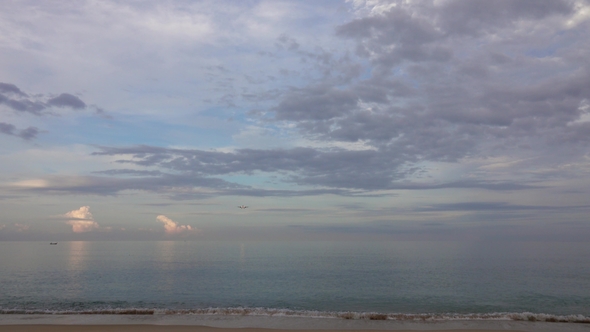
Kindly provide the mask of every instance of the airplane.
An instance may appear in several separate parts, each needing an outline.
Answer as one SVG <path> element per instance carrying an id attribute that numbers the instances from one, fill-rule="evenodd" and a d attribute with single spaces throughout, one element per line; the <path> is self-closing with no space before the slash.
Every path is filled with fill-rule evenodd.
<path id="1" fill-rule="evenodd" d="M 245 209 L 249 206 L 242 205 L 237 207 L 241 208 L 239 209 Z"/>

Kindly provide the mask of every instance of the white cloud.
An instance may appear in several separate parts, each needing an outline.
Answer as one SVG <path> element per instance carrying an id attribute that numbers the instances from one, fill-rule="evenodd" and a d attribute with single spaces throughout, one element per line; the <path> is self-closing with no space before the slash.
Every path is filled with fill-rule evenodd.
<path id="1" fill-rule="evenodd" d="M 68 218 L 67 224 L 71 225 L 73 232 L 78 233 L 86 232 L 94 230 L 99 228 L 99 225 L 94 220 L 92 215 L 89 210 L 89 206 L 82 206 L 77 210 L 73 210 L 63 215 L 64 217 Z"/>
<path id="2" fill-rule="evenodd" d="M 178 223 L 163 215 L 157 215 L 156 220 L 163 223 L 164 224 L 165 232 L 168 234 L 179 234 L 184 232 L 197 231 L 189 225 L 179 225 Z"/>
<path id="3" fill-rule="evenodd" d="M 381 14 L 398 5 L 396 2 L 385 1 L 373 0 L 347 0 L 348 3 L 352 3 L 353 7 L 358 16 L 371 15 L 376 15 Z"/>
<path id="4" fill-rule="evenodd" d="M 30 227 L 31 226 L 27 225 L 17 223 L 13 225 L 15 226 L 16 231 L 20 232 L 27 231 Z"/>
<path id="5" fill-rule="evenodd" d="M 574 15 L 566 21 L 566 27 L 572 29 L 570 28 L 574 28 L 581 23 L 589 19 L 590 19 L 590 5 L 587 4 L 582 1 L 578 1 L 577 3 L 576 1 L 576 10 Z"/>
<path id="6" fill-rule="evenodd" d="M 92 221 L 72 220 L 66 222 L 73 227 L 72 228 L 73 232 L 77 233 L 88 232 L 99 228 L 99 226 L 96 222 Z"/>
<path id="7" fill-rule="evenodd" d="M 26 231 L 30 229 L 30 225 L 27 225 L 18 223 L 14 223 L 9 225 L 3 224 L 0 225 L 0 230 L 6 229 L 7 231 L 18 232 L 22 232 Z"/>
<path id="8" fill-rule="evenodd" d="M 34 179 L 30 180 L 26 180 L 14 182 L 9 185 L 11 185 L 16 187 L 27 188 L 45 188 L 49 186 L 49 185 L 48 181 L 41 179 Z"/>
<path id="9" fill-rule="evenodd" d="M 77 210 L 73 210 L 63 215 L 70 218 L 74 218 L 77 220 L 93 220 L 93 217 L 89 210 L 89 206 L 82 206 Z"/>

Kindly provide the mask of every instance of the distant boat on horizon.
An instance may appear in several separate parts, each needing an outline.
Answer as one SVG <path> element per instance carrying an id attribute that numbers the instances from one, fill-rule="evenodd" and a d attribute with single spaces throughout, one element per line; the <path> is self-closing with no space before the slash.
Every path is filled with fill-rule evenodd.
<path id="1" fill-rule="evenodd" d="M 56 245 L 59 243 L 55 242 L 50 242 L 50 245 Z"/>

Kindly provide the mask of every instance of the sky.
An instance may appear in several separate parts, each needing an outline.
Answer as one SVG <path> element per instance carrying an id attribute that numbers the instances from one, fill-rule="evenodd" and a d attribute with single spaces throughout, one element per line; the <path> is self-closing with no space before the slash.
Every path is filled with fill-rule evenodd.
<path id="1" fill-rule="evenodd" d="M 0 240 L 197 240 L 328 239 L 445 240 L 472 239 L 584 241 L 590 232 L 590 0 L 471 0 L 181 1 L 4 1 L 0 3 Z"/>

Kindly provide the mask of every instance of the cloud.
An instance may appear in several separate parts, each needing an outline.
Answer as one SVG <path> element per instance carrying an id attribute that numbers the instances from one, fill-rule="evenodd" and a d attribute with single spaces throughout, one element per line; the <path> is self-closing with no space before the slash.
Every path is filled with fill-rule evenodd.
<path id="1" fill-rule="evenodd" d="M 537 206 L 531 205 L 517 205 L 504 202 L 462 202 L 458 203 L 451 203 L 430 205 L 416 209 L 416 211 L 426 212 L 433 211 L 431 212 L 454 211 L 493 211 L 497 212 L 510 211 L 527 211 L 531 210 L 546 211 L 557 211 L 559 212 L 575 210 L 588 210 L 590 206 L 586 205 L 574 206 L 553 206 L 541 205 Z"/>
<path id="2" fill-rule="evenodd" d="M 0 122 L 0 133 L 13 136 L 19 137 L 25 140 L 30 140 L 35 138 L 40 131 L 37 127 L 29 127 L 25 129 L 19 130 L 12 124 Z"/>
<path id="3" fill-rule="evenodd" d="M 177 234 L 196 231 L 196 229 L 191 227 L 190 225 L 180 225 L 169 218 L 163 215 L 157 215 L 156 220 L 163 223 L 164 225 L 165 232 L 168 234 Z"/>
<path id="4" fill-rule="evenodd" d="M 457 38 L 480 38 L 484 40 L 489 36 L 499 37 L 506 36 L 510 37 L 515 34 L 509 31 L 518 25 L 533 24 L 545 20 L 550 21 L 554 16 L 562 17 L 564 22 L 576 13 L 574 1 L 554 1 L 538 6 L 538 2 L 531 0 L 513 0 L 497 2 L 484 2 L 464 0 L 433 2 L 424 1 L 395 1 L 395 5 L 380 13 L 359 18 L 340 26 L 336 30 L 337 35 L 359 41 L 357 48 L 359 53 L 369 57 L 376 63 L 389 66 L 398 64 L 404 61 L 419 62 L 450 62 L 453 58 L 453 47 Z"/>
<path id="5" fill-rule="evenodd" d="M 283 168 L 270 160 L 267 164 L 290 173 L 284 178 L 297 184 L 369 190 L 398 189 L 479 188 L 494 190 L 515 190 L 535 187 L 516 178 L 470 178 L 414 183 L 410 181 L 418 174 L 408 171 L 426 163 L 460 163 L 465 158 L 490 156 L 502 151 L 509 155 L 530 157 L 543 155 L 547 163 L 575 161 L 586 154 L 590 139 L 587 104 L 590 98 L 589 41 L 578 37 L 588 32 L 588 20 L 571 28 L 566 22 L 588 10 L 588 5 L 568 0 L 551 2 L 538 7 L 529 1 L 476 2 L 472 1 L 395 1 L 393 6 L 381 6 L 384 2 L 374 1 L 381 9 L 336 27 L 336 35 L 355 44 L 358 56 L 369 62 L 364 68 L 367 74 L 335 86 L 327 79 L 316 80 L 307 85 L 285 91 L 270 112 L 273 121 L 297 128 L 302 136 L 319 145 L 338 142 L 362 143 L 374 151 L 351 152 L 321 149 L 249 151 L 237 151 L 233 156 L 272 154 L 290 165 Z M 299 154 L 295 161 L 284 157 Z M 284 37 L 284 45 L 294 41 Z M 237 161 L 234 167 L 247 166 Z"/>
<path id="6" fill-rule="evenodd" d="M 21 112 L 26 112 L 37 115 L 41 115 L 41 111 L 42 111 L 47 107 L 44 103 L 36 100 L 24 99 L 26 98 L 15 99 L 8 97 L 0 93 L 0 105 L 4 104 L 14 111 Z"/>
<path id="7" fill-rule="evenodd" d="M 77 210 L 73 210 L 63 215 L 66 216 L 64 217 L 71 218 L 77 220 L 93 220 L 93 217 L 89 210 L 90 210 L 89 206 L 82 206 Z"/>
<path id="8" fill-rule="evenodd" d="M 451 179 L 421 178 L 428 170 L 421 166 L 407 167 L 407 156 L 397 156 L 394 151 L 359 150 L 302 148 L 261 150 L 257 149 L 239 149 L 228 152 L 165 148 L 149 146 L 103 147 L 92 155 L 118 158 L 118 164 L 133 165 L 133 169 L 125 168 L 94 172 L 103 176 L 47 176 L 42 178 L 23 180 L 11 183 L 11 190 L 51 194 L 83 194 L 116 195 L 126 191 L 142 191 L 155 193 L 177 200 L 195 199 L 222 196 L 287 197 L 326 195 L 336 195 L 353 197 L 393 195 L 387 190 L 433 190 L 454 188 L 461 189 L 483 189 L 493 191 L 510 191 L 543 188 L 547 186 L 528 178 L 514 179 L 494 179 L 490 177 L 455 178 Z M 237 175 L 276 177 L 278 186 L 260 182 L 240 183 L 231 179 Z M 286 182 L 296 186 L 284 188 Z M 479 171 L 476 164 L 472 169 Z"/>
<path id="9" fill-rule="evenodd" d="M 316 86 L 303 89 L 296 89 L 287 94 L 275 109 L 276 117 L 279 120 L 325 120 L 340 116 L 355 108 L 358 102 L 359 98 L 355 93 L 345 90 L 340 90 L 325 86 Z"/>
<path id="10" fill-rule="evenodd" d="M 30 229 L 30 225 L 26 225 L 17 223 L 16 222 L 13 226 L 17 232 L 22 232 L 26 231 Z"/>
<path id="11" fill-rule="evenodd" d="M 132 169 L 110 169 L 112 170 L 96 171 L 92 173 L 98 174 L 102 174 L 115 176 L 117 175 L 126 176 L 124 175 L 133 176 L 155 176 L 162 175 L 163 173 L 159 171 L 134 170 Z"/>
<path id="12" fill-rule="evenodd" d="M 156 146 L 121 146 L 112 139 L 92 155 L 116 160 L 121 168 L 94 171 L 92 176 L 46 177 L 47 186 L 21 186 L 17 189 L 47 193 L 117 195 L 126 190 L 154 192 L 175 199 L 201 198 L 222 195 L 279 196 L 326 195 L 379 195 L 394 190 L 484 189 L 490 191 L 534 190 L 552 186 L 532 176 L 536 168 L 558 168 L 556 164 L 572 164 L 587 155 L 590 144 L 590 124 L 587 104 L 590 99 L 590 43 L 588 37 L 587 2 L 558 0 L 541 4 L 527 0 L 487 1 L 367 1 L 368 11 L 338 16 L 339 20 L 322 23 L 334 32 L 325 36 L 313 31 L 318 40 L 330 39 L 327 47 L 314 46 L 303 30 L 269 29 L 246 48 L 262 60 L 249 59 L 249 66 L 259 72 L 244 71 L 222 55 L 217 62 L 203 62 L 204 77 L 193 75 L 195 87 L 186 88 L 171 76 L 162 75 L 162 80 L 178 83 L 146 86 L 132 81 L 124 81 L 128 93 L 160 91 L 163 85 L 173 101 L 200 99 L 193 91 L 205 91 L 213 105 L 236 104 L 232 119 L 239 124 L 254 124 L 266 138 L 283 131 L 297 139 L 285 148 L 243 148 L 243 140 L 235 139 L 236 148 L 217 150 L 161 147 L 179 143 L 149 139 Z M 103 62 L 136 73 L 149 61 L 152 75 L 157 78 L 160 59 L 173 59 L 182 69 L 182 77 L 194 74 L 184 71 L 191 67 L 188 57 L 172 58 L 170 54 L 197 54 L 196 50 L 179 48 L 171 42 L 185 31 L 173 21 L 190 17 L 169 5 L 141 7 L 141 11 L 154 18 L 150 29 L 139 29 L 144 33 L 163 33 L 168 44 L 159 39 L 147 46 L 145 35 L 132 39 L 133 50 L 118 51 Z M 13 110 L 43 114 L 46 107 L 80 109 L 93 107 L 74 95 L 67 93 L 38 96 L 9 83 L 1 83 L 0 103 Z M 536 159 L 536 164 L 522 163 L 493 174 L 466 166 L 466 160 L 500 156 Z M 111 4 L 80 9 L 89 19 L 89 29 L 99 21 L 88 12 L 102 13 L 99 17 L 141 17 L 138 6 Z M 114 40 L 122 44 L 134 23 L 143 26 L 147 21 L 125 20 Z M 212 58 L 226 51 L 217 35 L 212 36 Z M 19 129 L 5 123 L 4 134 L 26 136 Z M 219 18 L 213 14 L 203 21 L 214 31 Z M 153 50 L 154 58 L 141 58 L 136 50 Z M 156 103 L 144 108 L 155 114 L 163 108 Z M 241 42 L 248 41 L 250 30 L 241 28 Z M 183 8 L 188 14 L 204 8 L 197 5 Z M 182 35 L 183 45 L 200 45 L 201 39 L 188 42 Z M 200 89 L 197 85 L 206 83 L 219 91 Z M 438 167 L 455 168 L 447 173 L 437 172 Z M 243 21 L 230 20 L 230 31 Z M 235 41 L 223 26 L 226 40 Z M 174 104 L 173 110 L 182 109 L 184 104 Z M 293 31 L 293 36 L 275 31 Z M 166 130 L 164 123 L 155 132 Z M 255 103 L 255 111 L 245 112 Z M 569 171 L 558 171 L 563 178 Z M 194 93 L 187 98 L 183 90 Z M 125 98 L 130 101 L 146 98 Z M 119 108 L 128 108 L 125 101 Z M 346 147 L 362 146 L 355 150 Z"/>
<path id="13" fill-rule="evenodd" d="M 16 85 L 7 83 L 4 83 L 0 82 L 0 93 L 5 93 L 18 95 L 26 97 L 27 95 L 19 89 Z"/>
<path id="14" fill-rule="evenodd" d="M 474 179 L 458 181 L 422 183 L 402 181 L 421 169 L 403 169 L 404 163 L 408 162 L 408 156 L 398 156 L 397 151 L 355 150 L 333 149 L 327 151 L 311 148 L 273 149 L 268 150 L 240 149 L 233 152 L 222 152 L 187 149 L 173 149 L 145 146 L 122 148 L 111 148 L 105 147 L 93 154 L 126 157 L 119 162 L 144 167 L 157 167 L 182 174 L 175 183 L 180 183 L 184 177 L 196 177 L 192 180 L 188 179 L 184 180 L 187 185 L 215 176 L 238 174 L 273 173 L 283 173 L 285 181 L 307 186 L 322 186 L 326 188 L 323 192 L 344 195 L 353 195 L 349 190 L 367 191 L 400 189 L 409 190 L 455 188 L 479 188 L 491 190 L 516 190 L 534 187 L 526 183 L 513 183 L 505 181 L 479 180 Z M 232 187 L 230 182 L 219 182 L 219 189 L 226 188 L 226 194 L 245 194 L 257 192 L 254 188 L 236 185 Z M 282 191 L 275 194 L 289 196 L 289 191 Z M 313 191 L 305 193 L 311 195 Z"/>
<path id="15" fill-rule="evenodd" d="M 7 225 L 5 224 L 0 224 L 0 231 L 4 230 L 8 232 L 16 232 L 20 233 L 28 231 L 31 228 L 30 225 L 23 224 L 17 223 Z"/>
<path id="16" fill-rule="evenodd" d="M 32 94 L 28 94 L 24 92 L 14 84 L 0 82 L 0 104 L 16 112 L 17 115 L 30 114 L 41 116 L 54 113 L 46 109 L 65 108 L 70 108 L 76 110 L 95 109 L 97 115 L 109 118 L 110 116 L 105 113 L 102 109 L 93 105 L 90 107 L 78 97 L 68 93 L 62 93 L 58 96 L 47 99 L 42 95 Z M 13 124 L 0 122 L 0 133 L 13 136 L 19 137 L 27 141 L 35 139 L 41 131 L 38 127 L 30 126 L 24 129 L 17 129 Z"/>
<path id="17" fill-rule="evenodd" d="M 261 188 L 234 183 L 215 178 L 206 177 L 188 173 L 177 175 L 167 174 L 159 176 L 123 178 L 79 176 L 59 176 L 13 182 L 10 186 L 11 190 L 43 194 L 62 195 L 90 194 L 111 196 L 119 194 L 125 191 L 142 191 L 156 193 L 175 200 L 186 200 L 201 199 L 219 196 L 285 197 L 313 196 L 322 195 L 361 196 L 370 195 L 362 190 L 355 190 L 324 188 L 310 189 L 283 189 Z M 374 196 L 380 196 L 380 194 L 370 194 Z"/>
<path id="18" fill-rule="evenodd" d="M 99 225 L 94 220 L 90 210 L 89 206 L 82 206 L 77 210 L 73 210 L 64 214 L 63 217 L 68 218 L 67 224 L 71 225 L 73 232 L 78 233 L 88 232 L 99 229 Z"/>
<path id="19" fill-rule="evenodd" d="M 75 109 L 82 109 L 86 108 L 86 104 L 76 96 L 67 93 L 63 93 L 58 96 L 50 99 L 47 102 L 48 105 L 59 107 L 69 107 Z"/>
<path id="20" fill-rule="evenodd" d="M 13 110 L 18 112 L 29 113 L 40 116 L 46 114 L 45 110 L 49 108 L 70 108 L 76 110 L 82 110 L 88 108 L 87 104 L 78 97 L 68 93 L 62 93 L 58 96 L 47 99 L 41 95 L 29 94 L 22 91 L 14 84 L 0 82 L 0 105 L 4 105 Z M 103 110 L 97 107 L 93 106 L 99 114 L 104 114 Z"/>
<path id="21" fill-rule="evenodd" d="M 80 233 L 92 231 L 98 229 L 99 229 L 99 224 L 94 221 L 75 220 L 71 220 L 67 222 L 67 223 L 72 226 L 72 230 L 76 233 Z"/>
<path id="22" fill-rule="evenodd" d="M 171 171 L 200 176 L 210 176 L 240 173 L 251 174 L 255 172 L 267 173 L 282 172 L 289 172 L 294 174 L 286 177 L 292 182 L 309 185 L 322 185 L 334 188 L 366 189 L 371 188 L 387 188 L 396 175 L 383 166 L 402 162 L 393 156 L 370 150 L 352 151 L 337 149 L 325 152 L 311 148 L 275 149 L 270 150 L 242 149 L 231 152 L 222 152 L 184 149 L 171 149 L 143 146 L 125 148 L 104 148 L 94 155 L 131 155 L 133 159 L 120 162 L 134 164 L 140 166 L 160 167 Z M 361 168 L 365 168 L 363 172 L 356 172 Z"/>

